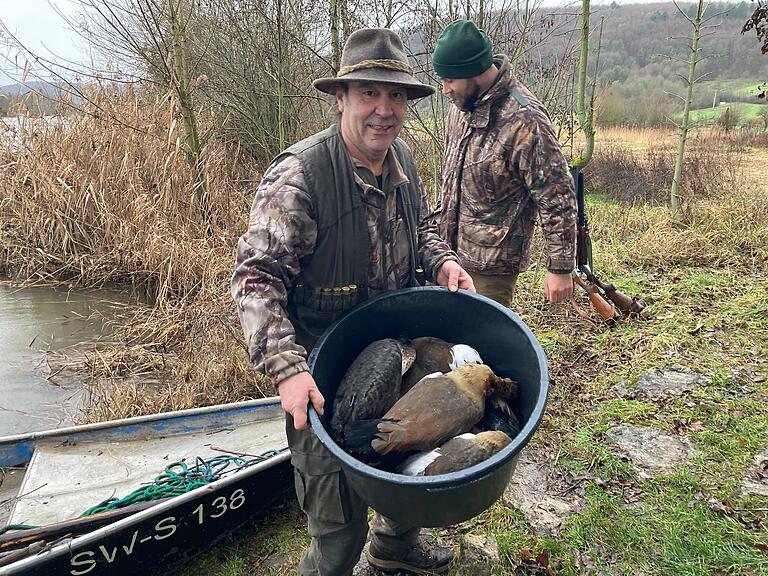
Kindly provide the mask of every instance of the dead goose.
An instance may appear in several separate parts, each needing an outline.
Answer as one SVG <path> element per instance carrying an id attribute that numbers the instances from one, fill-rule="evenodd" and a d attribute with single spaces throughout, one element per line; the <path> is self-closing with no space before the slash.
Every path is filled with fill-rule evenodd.
<path id="1" fill-rule="evenodd" d="M 425 476 L 445 474 L 468 468 L 485 460 L 505 447 L 511 442 L 511 438 L 502 431 L 485 431 L 477 434 L 467 433 L 452 438 L 434 450 L 415 454 L 407 458 L 397 469 L 400 474 L 415 476 Z"/>
<path id="2" fill-rule="evenodd" d="M 370 454 L 372 450 L 380 455 L 399 454 L 406 455 L 414 452 L 431 450 L 455 436 L 467 432 L 483 417 L 486 396 L 497 394 L 506 398 L 512 398 L 516 395 L 517 385 L 514 381 L 497 376 L 486 364 L 465 364 L 441 376 L 422 379 L 407 393 L 379 420 L 358 420 L 347 425 L 345 431 L 347 447 L 350 452 L 361 455 Z"/>
<path id="3" fill-rule="evenodd" d="M 426 375 L 438 372 L 445 373 L 467 363 L 483 363 L 479 353 L 473 348 L 464 344 L 454 344 L 435 337 L 417 337 L 410 342 L 416 352 L 416 358 L 413 364 L 403 377 L 401 394 L 405 394 L 419 381 Z"/>
<path id="4" fill-rule="evenodd" d="M 400 396 L 402 376 L 414 362 L 415 350 L 410 346 L 396 339 L 389 338 L 376 341 L 368 345 L 356 358 L 346 372 L 336 392 L 331 420 L 331 432 L 336 442 L 343 446 L 345 442 L 344 429 L 350 423 L 355 421 L 380 417 L 392 407 Z"/>

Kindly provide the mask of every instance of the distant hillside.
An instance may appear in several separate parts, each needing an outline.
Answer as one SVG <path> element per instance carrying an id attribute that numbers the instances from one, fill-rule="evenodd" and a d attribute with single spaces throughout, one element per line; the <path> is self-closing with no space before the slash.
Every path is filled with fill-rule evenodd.
<path id="1" fill-rule="evenodd" d="M 58 86 L 54 84 L 42 81 L 30 81 L 23 83 L 16 83 L 7 85 L 0 87 L 0 94 L 15 97 L 27 95 L 31 92 L 49 96 L 57 96 L 62 93 L 62 89 Z"/>
<path id="2" fill-rule="evenodd" d="M 604 17 L 598 69 L 599 103 L 598 119 L 604 123 L 662 124 L 682 109 L 681 102 L 671 94 L 682 94 L 687 76 L 692 27 L 672 2 L 620 5 L 614 3 L 609 6 L 595 7 L 592 17 L 593 31 Z M 757 96 L 766 89 L 761 83 L 768 81 L 768 55 L 761 54 L 760 43 L 753 32 L 741 34 L 742 26 L 754 9 L 754 4 L 749 1 L 733 4 L 710 4 L 704 16 L 718 16 L 711 20 L 699 45 L 703 59 L 697 66 L 697 76 L 701 78 L 694 91 L 694 108 L 710 108 L 724 102 L 741 102 L 758 105 L 767 102 Z M 567 38 L 563 36 L 543 49 L 554 54 L 564 49 Z M 696 4 L 679 4 L 682 11 L 691 16 L 695 15 Z M 555 20 L 565 21 L 568 17 L 563 10 L 554 10 Z M 597 46 L 597 33 L 591 38 L 591 49 Z M 590 62 L 595 62 L 594 53 Z"/>
<path id="3" fill-rule="evenodd" d="M 35 115 L 46 115 L 55 114 L 60 111 L 62 100 L 68 99 L 72 102 L 80 102 L 80 97 L 76 95 L 71 95 L 72 89 L 68 85 L 51 83 L 43 81 L 30 81 L 23 83 L 15 83 L 0 87 L 0 116 L 13 115 L 22 111 Z"/>
<path id="4" fill-rule="evenodd" d="M 667 56 L 689 59 L 690 53 L 688 46 L 692 28 L 672 2 L 650 4 L 616 5 L 594 11 L 595 21 L 600 17 L 605 17 L 601 55 L 603 78 L 608 82 L 628 79 L 630 70 L 657 65 L 674 68 Z M 760 43 L 753 32 L 741 34 L 742 26 L 754 9 L 754 2 L 742 2 L 735 4 L 710 4 L 704 17 L 721 15 L 711 20 L 705 36 L 700 40 L 700 47 L 707 59 L 700 63 L 700 73 L 708 73 L 719 79 L 730 79 L 762 77 L 768 80 L 768 58 L 760 53 Z M 695 15 L 696 4 L 680 4 L 681 9 L 691 17 Z"/>

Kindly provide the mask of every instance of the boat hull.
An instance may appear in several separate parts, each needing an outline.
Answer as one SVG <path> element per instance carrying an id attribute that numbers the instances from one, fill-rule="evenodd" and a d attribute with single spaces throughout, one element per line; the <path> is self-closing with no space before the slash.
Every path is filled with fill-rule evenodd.
<path id="1" fill-rule="evenodd" d="M 46 543 L 42 551 L 0 567 L 0 575 L 48 576 L 57 575 L 136 575 L 163 571 L 181 564 L 215 544 L 219 539 L 241 526 L 290 494 L 292 471 L 289 452 L 287 448 L 262 461 L 227 475 L 221 479 L 176 497 L 161 501 L 132 515 L 81 535 L 73 534 Z M 238 416 L 230 422 L 226 409 L 214 410 L 217 427 L 225 423 L 236 425 L 253 408 L 255 418 L 265 412 L 279 410 L 279 401 L 255 401 L 252 406 L 242 402 L 230 411 Z M 166 433 L 175 426 L 173 420 L 179 421 L 178 415 L 144 419 L 140 425 L 156 427 L 161 420 Z M 128 426 L 109 426 L 109 434 L 118 434 L 118 428 L 135 429 L 138 423 L 129 421 Z M 184 411 L 184 428 L 195 420 L 196 411 Z M 94 433 L 93 428 L 83 427 L 75 436 Z M 34 439 L 19 439 L 26 451 Z M 56 435 L 54 430 L 46 438 Z M 5 442 L 8 449 L 12 442 Z"/>

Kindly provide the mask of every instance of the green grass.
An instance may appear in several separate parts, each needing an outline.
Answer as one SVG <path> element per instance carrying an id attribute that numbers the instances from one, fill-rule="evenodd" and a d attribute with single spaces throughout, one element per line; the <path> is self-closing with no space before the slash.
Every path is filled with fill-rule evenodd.
<path id="1" fill-rule="evenodd" d="M 726 79 L 703 81 L 696 84 L 696 90 L 699 91 L 712 93 L 716 90 L 720 93 L 724 92 L 737 95 L 741 97 L 756 97 L 759 92 L 758 87 L 765 82 L 765 79 Z"/>
<path id="2" fill-rule="evenodd" d="M 618 487 L 592 487 L 588 492 L 586 509 L 567 523 L 564 536 L 574 547 L 591 558 L 595 564 L 612 574 L 650 574 L 684 576 L 709 576 L 713 574 L 759 574 L 768 569 L 768 558 L 755 546 L 759 540 L 758 536 L 745 531 L 736 518 L 714 512 L 700 498 L 701 486 L 694 477 L 684 472 L 673 476 L 658 478 L 641 486 L 645 490 L 642 503 L 627 505 Z M 567 567 L 561 574 L 580 574 L 577 570 Z"/>
<path id="3" fill-rule="evenodd" d="M 691 110 L 690 117 L 692 121 L 704 123 L 715 123 L 720 116 L 728 109 L 736 113 L 740 125 L 756 119 L 760 119 L 759 114 L 763 111 L 768 110 L 768 104 L 763 104 L 739 102 L 718 104 L 715 108 L 708 108 Z"/>

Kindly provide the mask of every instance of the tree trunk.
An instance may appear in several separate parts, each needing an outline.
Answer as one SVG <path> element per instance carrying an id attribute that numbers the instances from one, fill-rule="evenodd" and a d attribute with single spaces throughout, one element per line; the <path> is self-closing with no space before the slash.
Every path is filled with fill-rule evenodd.
<path id="1" fill-rule="evenodd" d="M 593 107 L 591 101 L 588 109 L 586 105 L 586 82 L 589 54 L 590 7 L 590 0 L 582 0 L 582 20 L 577 92 L 577 112 L 581 129 L 585 138 L 585 146 L 582 152 L 572 163 L 573 167 L 584 168 L 591 159 L 594 149 Z"/>
<path id="2" fill-rule="evenodd" d="M 329 5 L 330 31 L 331 38 L 332 64 L 334 71 L 338 72 L 340 65 L 340 55 L 339 20 L 339 0 L 330 0 Z"/>
<path id="3" fill-rule="evenodd" d="M 278 107 L 277 112 L 279 147 L 281 150 L 287 147 L 287 121 L 286 117 L 287 99 L 286 74 L 284 67 L 289 64 L 285 56 L 284 41 L 284 28 L 282 20 L 283 16 L 283 4 L 282 0 L 276 0 L 275 11 L 277 26 L 277 61 L 278 65 L 277 74 L 277 101 Z"/>
<path id="4" fill-rule="evenodd" d="M 670 210 L 673 221 L 679 222 L 683 219 L 680 199 L 680 185 L 687 135 L 690 128 L 690 111 L 692 100 L 693 88 L 696 80 L 695 71 L 698 60 L 698 48 L 704 8 L 704 0 L 698 0 L 696 17 L 692 20 L 693 28 L 693 42 L 691 48 L 691 55 L 684 107 L 674 171 L 673 179 L 670 192 Z"/>
<path id="5" fill-rule="evenodd" d="M 171 43 L 171 62 L 172 84 L 178 98 L 185 131 L 184 147 L 187 160 L 194 170 L 195 177 L 194 194 L 197 199 L 203 219 L 209 235 L 212 231 L 213 225 L 210 203 L 205 175 L 202 168 L 201 157 L 202 150 L 196 118 L 192 93 L 192 84 L 189 77 L 187 61 L 186 28 L 186 19 L 189 15 L 188 11 L 183 9 L 182 4 L 183 0 L 174 0 L 167 3 L 167 17 L 170 25 Z"/>

